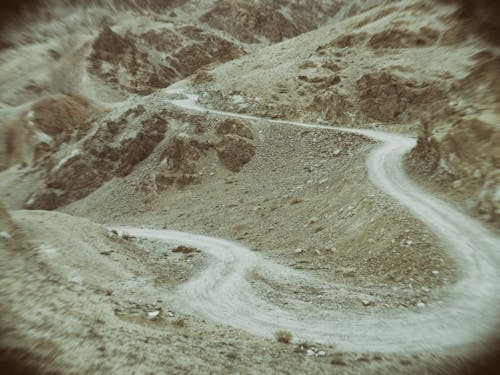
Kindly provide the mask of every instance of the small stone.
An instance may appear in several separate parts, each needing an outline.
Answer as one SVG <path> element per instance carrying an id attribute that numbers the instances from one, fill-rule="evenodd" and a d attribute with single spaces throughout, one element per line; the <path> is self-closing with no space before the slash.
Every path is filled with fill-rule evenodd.
<path id="1" fill-rule="evenodd" d="M 295 198 L 291 198 L 290 201 L 291 204 L 297 204 L 303 202 L 303 199 L 298 197 L 293 197 Z"/>
<path id="2" fill-rule="evenodd" d="M 362 302 L 363 306 L 366 306 L 364 307 L 371 305 L 371 301 L 365 300 L 360 301 Z"/>
<path id="3" fill-rule="evenodd" d="M 5 231 L 1 231 L 3 232 L 0 232 L 0 237 L 1 237 L 8 240 L 12 239 L 12 236 L 10 235 L 11 234 Z"/>
<path id="4" fill-rule="evenodd" d="M 314 356 L 315 354 L 315 353 L 312 349 L 308 349 L 306 353 L 308 357 L 309 356 Z"/>
<path id="5" fill-rule="evenodd" d="M 340 155 L 341 151 L 340 149 L 336 149 L 333 153 L 334 156 L 336 156 Z"/>
<path id="6" fill-rule="evenodd" d="M 302 254 L 306 251 L 304 249 L 298 248 L 295 250 L 296 255 L 297 254 Z"/>
<path id="7" fill-rule="evenodd" d="M 455 189 L 459 189 L 458 188 L 462 187 L 463 183 L 462 180 L 456 180 L 452 183 L 452 187 Z"/>
<path id="8" fill-rule="evenodd" d="M 426 304 L 420 301 L 421 302 L 419 302 L 415 305 L 419 308 L 425 308 L 426 306 Z"/>
<path id="9" fill-rule="evenodd" d="M 199 252 L 199 250 L 195 248 L 184 246 L 180 245 L 182 246 L 178 246 L 173 249 L 172 250 L 173 253 L 192 254 L 190 253 Z"/>
<path id="10" fill-rule="evenodd" d="M 154 310 L 156 311 L 152 311 L 147 313 L 148 317 L 148 318 L 152 320 L 157 318 L 160 314 L 160 310 Z"/>
<path id="11" fill-rule="evenodd" d="M 320 356 L 324 356 L 327 354 L 323 351 L 318 351 L 317 355 Z"/>

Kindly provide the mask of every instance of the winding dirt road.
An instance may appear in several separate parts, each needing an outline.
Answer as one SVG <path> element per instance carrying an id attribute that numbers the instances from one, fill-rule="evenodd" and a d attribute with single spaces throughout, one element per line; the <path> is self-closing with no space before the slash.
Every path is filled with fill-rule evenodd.
<path id="1" fill-rule="evenodd" d="M 500 312 L 500 239 L 476 221 L 453 207 L 424 191 L 405 175 L 402 163 L 403 157 L 415 144 L 415 140 L 405 136 L 370 130 L 340 128 L 295 122 L 267 119 L 246 115 L 206 109 L 200 106 L 195 95 L 185 95 L 183 99 L 168 100 L 171 104 L 189 111 L 210 112 L 217 115 L 255 121 L 265 121 L 276 124 L 349 132 L 370 137 L 380 142 L 369 156 L 368 165 L 370 180 L 383 191 L 409 210 L 434 232 L 461 266 L 460 281 L 451 287 L 443 304 L 430 305 L 419 311 L 389 311 L 373 313 L 363 310 L 329 311 L 289 298 L 286 310 L 259 297 L 248 276 L 252 270 L 289 284 L 311 281 L 335 294 L 333 287 L 300 272 L 277 264 L 234 242 L 194 234 L 164 230 L 129 228 L 119 228 L 120 231 L 138 237 L 197 247 L 211 256 L 212 260 L 207 268 L 193 279 L 181 285 L 170 301 L 181 311 L 199 316 L 212 322 L 232 326 L 260 336 L 270 337 L 278 330 L 290 330 L 296 339 L 336 345 L 341 350 L 365 352 L 402 352 L 443 349 L 484 342 L 498 325 Z M 183 84 L 173 86 L 164 92 L 168 97 L 184 94 Z"/>

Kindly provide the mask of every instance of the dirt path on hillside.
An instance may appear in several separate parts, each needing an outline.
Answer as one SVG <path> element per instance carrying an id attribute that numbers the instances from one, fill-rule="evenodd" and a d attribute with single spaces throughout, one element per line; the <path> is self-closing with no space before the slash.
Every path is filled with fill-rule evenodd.
<path id="1" fill-rule="evenodd" d="M 120 228 L 124 232 L 137 237 L 194 246 L 213 256 L 213 263 L 199 275 L 179 288 L 173 299 L 180 310 L 200 316 L 213 322 L 233 326 L 261 336 L 270 337 L 278 330 L 290 330 L 296 338 L 316 342 L 336 344 L 340 349 L 349 351 L 400 352 L 439 349 L 477 343 L 485 339 L 498 323 L 500 298 L 500 239 L 477 222 L 446 203 L 429 195 L 408 178 L 402 166 L 402 158 L 414 145 L 415 140 L 405 136 L 370 130 L 348 129 L 261 118 L 206 109 L 198 106 L 195 94 L 169 102 L 186 110 L 209 112 L 219 115 L 256 121 L 269 121 L 276 124 L 344 131 L 368 136 L 383 143 L 370 154 L 368 161 L 369 174 L 372 182 L 419 218 L 437 235 L 461 266 L 461 280 L 450 288 L 448 300 L 441 304 L 431 305 L 414 312 L 368 313 L 364 311 L 326 311 L 293 299 L 293 288 L 308 280 L 323 289 L 336 289 L 297 271 L 276 264 L 235 243 L 220 239 L 174 231 L 132 228 Z M 258 297 L 249 280 L 253 271 L 291 286 L 285 289 L 286 308 L 272 304 Z M 164 92 L 169 95 L 182 95 L 183 85 L 176 85 Z"/>

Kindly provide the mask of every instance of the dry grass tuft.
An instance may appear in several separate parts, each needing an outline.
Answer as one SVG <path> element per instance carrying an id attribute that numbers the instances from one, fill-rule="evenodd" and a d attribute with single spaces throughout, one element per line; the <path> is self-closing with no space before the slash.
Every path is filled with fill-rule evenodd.
<path id="1" fill-rule="evenodd" d="M 275 333 L 275 337 L 278 342 L 288 344 L 291 342 L 292 338 L 292 333 L 288 331 L 280 330 Z"/>
<path id="2" fill-rule="evenodd" d="M 180 318 L 175 320 L 172 322 L 172 325 L 178 328 L 182 328 L 186 327 L 186 321 L 184 319 Z"/>

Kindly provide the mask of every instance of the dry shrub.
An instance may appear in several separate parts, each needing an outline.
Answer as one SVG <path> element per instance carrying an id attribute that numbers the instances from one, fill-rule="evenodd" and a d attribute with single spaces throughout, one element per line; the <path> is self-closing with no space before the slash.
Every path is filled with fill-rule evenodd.
<path id="1" fill-rule="evenodd" d="M 184 319 L 180 318 L 179 318 L 172 321 L 172 325 L 175 327 L 180 328 L 185 328 L 186 326 L 186 321 Z"/>
<path id="2" fill-rule="evenodd" d="M 292 338 L 292 333 L 288 331 L 282 330 L 280 330 L 275 333 L 275 337 L 277 341 L 281 343 L 288 344 L 291 342 Z"/>

